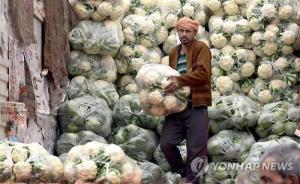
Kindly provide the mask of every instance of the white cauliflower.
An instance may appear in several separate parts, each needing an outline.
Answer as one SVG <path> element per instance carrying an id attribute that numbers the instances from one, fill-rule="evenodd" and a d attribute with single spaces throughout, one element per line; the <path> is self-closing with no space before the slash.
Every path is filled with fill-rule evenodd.
<path id="1" fill-rule="evenodd" d="M 168 65 L 169 65 L 169 56 L 166 56 L 161 59 L 161 64 Z"/>
<path id="2" fill-rule="evenodd" d="M 149 99 L 150 103 L 154 105 L 158 105 L 161 104 L 163 100 L 163 96 L 159 90 L 155 90 L 149 93 Z"/>
<path id="3" fill-rule="evenodd" d="M 285 82 L 281 80 L 277 79 L 271 81 L 269 87 L 271 88 L 269 89 L 276 90 L 284 90 L 287 86 Z"/>
<path id="4" fill-rule="evenodd" d="M 83 145 L 78 145 L 73 147 L 72 147 L 68 154 L 67 159 L 69 161 L 73 162 L 80 158 L 80 154 L 81 154 L 83 149 Z"/>
<path id="5" fill-rule="evenodd" d="M 150 110 L 150 112 L 152 115 L 161 116 L 165 115 L 166 111 L 164 107 L 162 106 L 152 106 Z"/>
<path id="6" fill-rule="evenodd" d="M 145 19 L 145 23 L 144 21 L 141 25 L 141 32 L 144 34 L 149 34 L 155 31 L 155 26 L 152 20 L 150 19 Z"/>
<path id="7" fill-rule="evenodd" d="M 300 58 L 296 58 L 294 61 L 294 67 L 296 72 L 300 72 Z"/>
<path id="8" fill-rule="evenodd" d="M 156 41 L 157 43 L 155 44 L 159 45 L 166 41 L 166 40 L 168 37 L 169 32 L 168 31 L 164 26 L 161 26 L 155 33 Z"/>
<path id="9" fill-rule="evenodd" d="M 210 32 L 214 32 L 222 30 L 223 21 L 222 17 L 216 16 L 212 16 L 209 20 L 209 30 Z"/>
<path id="10" fill-rule="evenodd" d="M 251 37 L 252 41 L 252 45 L 253 44 L 257 46 L 261 45 L 263 40 L 263 36 L 262 32 L 254 32 Z"/>
<path id="11" fill-rule="evenodd" d="M 241 34 L 233 34 L 231 37 L 231 44 L 234 46 L 239 46 L 243 45 L 245 41 L 245 37 Z"/>
<path id="12" fill-rule="evenodd" d="M 271 42 L 276 40 L 276 36 L 275 33 L 269 30 L 267 30 L 263 35 L 263 39 L 267 41 L 270 41 Z"/>
<path id="13" fill-rule="evenodd" d="M 223 56 L 220 58 L 219 65 L 220 68 L 228 72 L 228 71 L 232 70 L 234 63 L 235 63 L 232 57 L 228 55 L 224 55 L 226 56 Z"/>
<path id="14" fill-rule="evenodd" d="M 206 6 L 211 10 L 214 12 L 220 9 L 222 5 L 220 1 L 216 0 L 207 0 L 206 2 Z"/>
<path id="15" fill-rule="evenodd" d="M 24 182 L 30 179 L 31 177 L 32 167 L 29 162 L 18 162 L 14 164 L 13 168 L 13 172 L 15 175 L 17 180 L 21 182 L 24 181 Z"/>
<path id="16" fill-rule="evenodd" d="M 168 111 L 172 111 L 175 110 L 178 105 L 177 100 L 177 98 L 173 95 L 168 95 L 164 97 L 163 102 L 164 106 Z"/>
<path id="17" fill-rule="evenodd" d="M 222 48 L 221 51 L 224 55 L 229 55 L 233 52 L 235 51 L 235 47 L 234 49 L 231 44 L 228 44 Z"/>
<path id="18" fill-rule="evenodd" d="M 165 25 L 167 29 L 175 27 L 177 23 L 178 19 L 178 17 L 174 14 L 168 14 L 165 19 L 164 21 L 164 25 Z"/>
<path id="19" fill-rule="evenodd" d="M 216 47 L 216 48 L 220 48 L 224 47 L 227 43 L 227 41 L 226 37 L 224 37 L 222 33 L 213 33 L 210 38 L 211 40 L 212 45 Z"/>
<path id="20" fill-rule="evenodd" d="M 121 20 L 119 19 L 123 18 L 125 11 L 123 7 L 121 6 L 115 6 L 113 11 L 111 12 L 110 13 L 110 19 L 114 21 Z"/>
<path id="21" fill-rule="evenodd" d="M 198 21 L 200 25 L 203 25 L 203 27 L 206 23 L 206 15 L 204 11 L 199 11 L 197 12 L 196 12 L 194 16 L 194 20 Z"/>
<path id="22" fill-rule="evenodd" d="M 76 165 L 77 173 L 77 177 L 82 180 L 84 181 L 93 180 L 96 178 L 97 172 L 97 166 L 94 161 L 88 160 L 82 160 L 82 162 L 80 164 Z"/>
<path id="23" fill-rule="evenodd" d="M 228 78 L 229 76 L 233 82 L 236 82 L 240 80 L 241 79 L 241 75 L 240 74 L 236 72 L 231 72 L 233 73 L 228 74 Z"/>
<path id="24" fill-rule="evenodd" d="M 273 98 L 272 93 L 271 95 L 271 91 L 267 90 L 262 90 L 264 91 L 260 91 L 258 95 L 258 99 L 261 103 L 266 104 L 272 102 Z"/>
<path id="25" fill-rule="evenodd" d="M 148 92 L 146 90 L 142 89 L 139 93 L 139 99 L 142 105 L 143 104 L 147 104 L 149 102 L 148 97 Z"/>
<path id="26" fill-rule="evenodd" d="M 283 44 L 288 45 L 294 44 L 296 40 L 296 34 L 294 32 L 287 30 L 288 31 L 284 31 L 282 34 L 282 38 Z"/>
<path id="27" fill-rule="evenodd" d="M 18 162 L 22 162 L 26 161 L 29 155 L 28 150 L 24 148 L 21 146 L 16 145 L 16 146 L 13 147 L 12 150 L 11 154 L 12 158 L 15 163 Z"/>
<path id="28" fill-rule="evenodd" d="M 113 7 L 111 3 L 105 1 L 101 3 L 97 8 L 97 12 L 101 14 L 103 16 L 108 16 L 112 13 L 110 12 L 115 12 L 113 11 Z"/>
<path id="29" fill-rule="evenodd" d="M 132 58 L 131 62 L 131 66 L 132 70 L 136 71 L 140 71 L 139 70 L 145 63 L 145 61 L 141 58 Z"/>
<path id="30" fill-rule="evenodd" d="M 283 45 L 283 47 L 281 49 L 282 54 L 284 55 L 288 55 L 293 53 L 293 51 L 294 51 L 292 46 Z"/>
<path id="31" fill-rule="evenodd" d="M 133 49 L 129 46 L 127 45 L 123 45 L 119 50 L 119 52 L 122 56 L 127 57 L 127 58 L 132 56 L 134 54 Z"/>
<path id="32" fill-rule="evenodd" d="M 230 20 L 226 20 L 228 21 L 224 21 L 223 26 L 223 31 L 226 33 L 231 34 L 235 32 L 236 27 L 236 23 Z"/>
<path id="33" fill-rule="evenodd" d="M 136 40 L 133 30 L 129 27 L 128 27 L 124 29 L 123 30 L 124 38 L 125 42 L 130 43 L 135 42 Z"/>
<path id="34" fill-rule="evenodd" d="M 247 50 L 247 56 L 246 61 L 250 62 L 254 64 L 256 63 L 256 56 L 255 52 L 251 50 Z"/>
<path id="35" fill-rule="evenodd" d="M 245 78 L 249 77 L 255 72 L 255 68 L 254 64 L 250 62 L 246 62 L 246 63 L 242 65 L 241 69 L 241 73 L 242 77 L 246 77 Z"/>
<path id="36" fill-rule="evenodd" d="M 289 5 L 282 5 L 284 6 L 280 6 L 279 9 L 278 15 L 279 19 L 290 19 L 292 15 L 293 11 L 293 8 Z"/>
<path id="37" fill-rule="evenodd" d="M 242 33 L 247 33 L 251 31 L 250 25 L 248 20 L 243 18 L 244 19 L 240 19 L 237 24 L 238 24 L 238 30 Z"/>
<path id="38" fill-rule="evenodd" d="M 263 47 L 263 50 L 266 55 L 270 56 L 276 53 L 277 51 L 277 44 L 274 42 L 266 42 Z"/>
<path id="39" fill-rule="evenodd" d="M 280 30 L 279 27 L 275 24 L 269 24 L 268 26 L 267 24 L 266 31 L 270 30 L 268 31 L 271 31 L 276 34 L 277 32 L 278 34 Z"/>
<path id="40" fill-rule="evenodd" d="M 249 22 L 250 26 L 252 30 L 257 31 L 261 29 L 262 27 L 262 25 L 260 21 L 259 20 L 259 19 L 252 17 Z"/>
<path id="41" fill-rule="evenodd" d="M 50 169 L 51 167 L 51 174 L 54 180 L 59 180 L 63 175 L 64 171 L 64 167 L 62 161 L 57 157 L 50 155 L 48 156 L 47 156 L 49 167 Z"/>
<path id="42" fill-rule="evenodd" d="M 288 66 L 288 62 L 286 58 L 282 57 L 281 57 L 277 59 L 274 63 L 275 68 L 282 71 Z"/>
<path id="43" fill-rule="evenodd" d="M 174 34 L 170 34 L 167 39 L 164 43 L 163 45 L 163 49 L 165 53 L 169 54 L 171 50 L 175 45 L 176 47 L 176 35 Z"/>
<path id="44" fill-rule="evenodd" d="M 275 17 L 276 15 L 276 9 L 273 4 L 267 4 L 269 3 L 265 4 L 264 4 L 262 8 L 261 7 L 262 16 L 266 18 L 271 19 Z"/>
<path id="45" fill-rule="evenodd" d="M 252 39 L 250 35 L 248 35 L 245 37 L 245 41 L 243 47 L 246 49 L 252 49 L 253 45 L 251 42 L 252 42 Z"/>
<path id="46" fill-rule="evenodd" d="M 148 48 L 156 46 L 154 44 L 154 40 L 153 40 L 148 36 L 144 36 L 146 37 L 141 37 L 140 40 L 140 44 L 141 44 L 146 47 Z"/>
<path id="47" fill-rule="evenodd" d="M 141 4 L 146 8 L 150 8 L 156 6 L 157 0 L 140 0 Z"/>
<path id="48" fill-rule="evenodd" d="M 191 17 L 193 16 L 195 11 L 194 7 L 188 4 L 185 4 L 182 8 L 183 14 L 184 16 Z"/>
<path id="49" fill-rule="evenodd" d="M 142 16 L 146 16 L 147 14 L 146 10 L 145 10 L 141 7 L 135 7 L 134 12 L 134 14 Z"/>
<path id="50" fill-rule="evenodd" d="M 135 83 L 132 83 L 128 84 L 125 88 L 125 90 L 129 92 L 130 93 L 136 93 L 138 90 L 137 85 Z"/>
<path id="51" fill-rule="evenodd" d="M 223 6 L 226 14 L 230 15 L 234 15 L 238 14 L 239 10 L 239 8 L 237 4 L 233 1 L 229 0 L 230 1 L 225 1 L 225 3 L 223 3 Z"/>
<path id="52" fill-rule="evenodd" d="M 233 82 L 230 77 L 226 76 L 221 76 L 217 78 L 216 81 L 216 86 L 219 91 L 224 94 L 232 92 L 234 83 Z"/>
<path id="53" fill-rule="evenodd" d="M 149 15 L 150 21 L 151 19 L 153 23 L 157 26 L 161 26 L 162 24 L 162 17 L 160 12 L 159 11 L 155 11 L 155 12 Z"/>
<path id="54" fill-rule="evenodd" d="M 273 72 L 273 68 L 271 64 L 261 64 L 258 68 L 257 73 L 258 71 L 258 76 L 263 79 L 266 79 L 267 80 L 272 78 Z"/>
<path id="55" fill-rule="evenodd" d="M 108 156 L 109 156 L 110 160 L 114 163 L 123 163 L 124 159 L 125 161 L 126 156 L 124 152 L 120 146 L 113 144 L 109 144 L 105 147 L 104 152 L 104 154 Z"/>

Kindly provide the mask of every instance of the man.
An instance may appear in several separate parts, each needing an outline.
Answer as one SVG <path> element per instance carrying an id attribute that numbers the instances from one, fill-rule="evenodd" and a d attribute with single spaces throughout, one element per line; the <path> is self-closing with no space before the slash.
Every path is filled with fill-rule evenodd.
<path id="1" fill-rule="evenodd" d="M 179 20 L 176 27 L 181 44 L 172 49 L 169 55 L 169 60 L 170 66 L 178 71 L 182 76 L 173 76 L 169 77 L 170 83 L 166 86 L 165 91 L 168 93 L 172 93 L 178 88 L 184 86 L 189 86 L 191 90 L 191 94 L 188 103 L 187 107 L 184 111 L 167 116 L 163 125 L 160 143 L 161 148 L 165 156 L 173 171 L 180 173 L 182 177 L 186 177 L 186 183 L 199 183 L 199 176 L 201 173 L 203 163 L 207 162 L 207 149 L 208 131 L 209 131 L 207 107 L 211 105 L 211 54 L 209 48 L 202 42 L 195 40 L 199 25 L 196 21 L 189 19 L 191 18 L 184 17 Z M 186 164 L 184 163 L 177 147 L 184 139 L 186 139 L 187 151 L 187 159 Z"/>
<path id="2" fill-rule="evenodd" d="M 264 154 L 261 160 L 260 173 L 260 183 L 263 184 L 300 184 L 300 148 L 298 144 L 294 143 L 290 144 L 281 144 L 270 149 L 268 152 Z"/>

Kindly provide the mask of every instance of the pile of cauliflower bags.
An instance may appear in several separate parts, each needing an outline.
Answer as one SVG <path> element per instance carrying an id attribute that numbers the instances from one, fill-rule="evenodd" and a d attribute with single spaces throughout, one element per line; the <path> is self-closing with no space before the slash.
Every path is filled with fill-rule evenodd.
<path id="1" fill-rule="evenodd" d="M 158 143 L 165 116 L 185 109 L 190 90 L 186 85 L 171 94 L 165 92 L 164 87 L 170 82 L 166 79 L 170 76 L 179 76 L 178 72 L 169 67 L 169 53 L 179 42 L 175 27 L 177 22 L 181 17 L 186 16 L 198 21 L 200 25 L 196 37 L 210 48 L 212 55 L 212 105 L 209 109 L 210 128 L 212 136 L 209 141 L 209 168 L 202 179 L 204 183 L 213 184 L 220 182 L 234 183 L 237 178 L 248 177 L 254 173 L 243 173 L 235 171 L 224 172 L 212 167 L 213 163 L 242 163 L 250 159 L 255 142 L 278 141 L 283 135 L 293 139 L 294 132 L 300 120 L 299 93 L 297 86 L 299 80 L 300 60 L 294 53 L 295 45 L 299 41 L 298 36 L 300 21 L 299 3 L 295 0 L 90 0 L 69 0 L 70 5 L 80 21 L 69 34 L 69 41 L 72 49 L 67 68 L 70 80 L 65 101 L 58 110 L 59 126 L 61 133 L 55 148 L 55 154 L 65 161 L 67 180 L 71 183 L 78 181 L 90 182 L 111 181 L 111 183 L 127 183 L 129 176 L 144 183 L 156 183 L 177 184 L 179 176 L 171 172 L 170 166 L 164 163 L 165 159 Z M 105 144 L 118 145 L 118 156 L 125 159 L 110 160 Z M 94 147 L 91 152 L 82 151 L 86 144 Z M 119 165 L 120 161 L 127 167 L 140 169 L 125 170 Z M 184 141 L 180 147 L 184 147 Z"/>

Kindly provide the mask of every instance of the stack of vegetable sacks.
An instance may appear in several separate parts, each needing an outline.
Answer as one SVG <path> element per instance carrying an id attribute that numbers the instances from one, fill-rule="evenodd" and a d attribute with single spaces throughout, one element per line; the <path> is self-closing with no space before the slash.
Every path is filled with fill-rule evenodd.
<path id="1" fill-rule="evenodd" d="M 51 155 L 40 145 L 36 143 L 27 144 L 19 143 L 0 142 L 0 182 L 3 183 L 9 182 L 16 183 L 61 183 L 64 171 L 64 167 L 63 164 L 59 158 Z"/>
<path id="2" fill-rule="evenodd" d="M 69 0 L 71 6 L 81 21 L 71 32 L 69 36 L 72 49 L 70 61 L 67 67 L 71 80 L 68 92 L 68 99 L 60 109 L 59 114 L 61 129 L 65 135 L 60 140 L 57 152 L 66 154 L 70 147 L 86 143 L 80 132 L 90 131 L 97 135 L 97 140 L 120 145 L 127 155 L 141 162 L 150 161 L 162 167 L 165 172 L 170 171 L 169 166 L 162 163 L 164 159 L 158 144 L 159 136 L 164 116 L 173 111 L 175 107 L 183 110 L 187 93 L 183 91 L 171 98 L 167 98 L 169 111 L 164 105 L 165 95 L 163 88 L 167 83 L 164 78 L 169 75 L 160 76 L 157 69 L 144 73 L 141 68 L 148 65 L 168 64 L 168 55 L 170 51 L 178 42 L 175 26 L 179 18 L 183 16 L 188 16 L 200 23 L 196 39 L 204 42 L 212 51 L 212 72 L 213 106 L 209 109 L 210 123 L 212 134 L 217 136 L 225 130 L 232 130 L 241 134 L 234 139 L 233 144 L 238 144 L 237 140 L 252 136 L 257 141 L 261 138 L 274 139 L 284 135 L 291 136 L 299 119 L 296 113 L 299 107 L 297 103 L 298 97 L 296 85 L 300 70 L 300 59 L 293 55 L 293 47 L 299 27 L 300 14 L 293 0 L 261 0 L 257 1 L 233 0 L 180 0 Z M 209 170 L 206 181 L 234 181 L 236 173 L 227 173 L 230 177 L 217 177 Z M 138 91 L 137 81 L 150 82 L 149 86 L 142 85 L 143 90 Z M 236 154 L 248 155 L 249 147 L 241 153 L 240 149 L 236 149 Z M 213 160 L 217 162 L 238 162 L 230 159 Z M 147 169 L 152 168 L 154 173 L 157 167 L 145 166 L 143 172 Z M 210 161 L 215 158 L 215 154 L 210 153 Z M 173 174 L 166 174 L 166 178 L 173 178 Z M 152 178 L 153 174 L 141 178 Z M 165 176 L 154 175 L 159 179 Z M 140 71 L 144 75 L 136 76 Z"/>

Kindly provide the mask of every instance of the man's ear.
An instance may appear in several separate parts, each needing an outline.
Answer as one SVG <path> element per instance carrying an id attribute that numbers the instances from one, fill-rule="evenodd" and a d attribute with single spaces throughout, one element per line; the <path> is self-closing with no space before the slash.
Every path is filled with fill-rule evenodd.
<path id="1" fill-rule="evenodd" d="M 293 175 L 289 175 L 288 178 L 288 183 L 286 184 L 299 184 L 300 182 L 300 180 L 296 175 L 292 174 Z"/>

